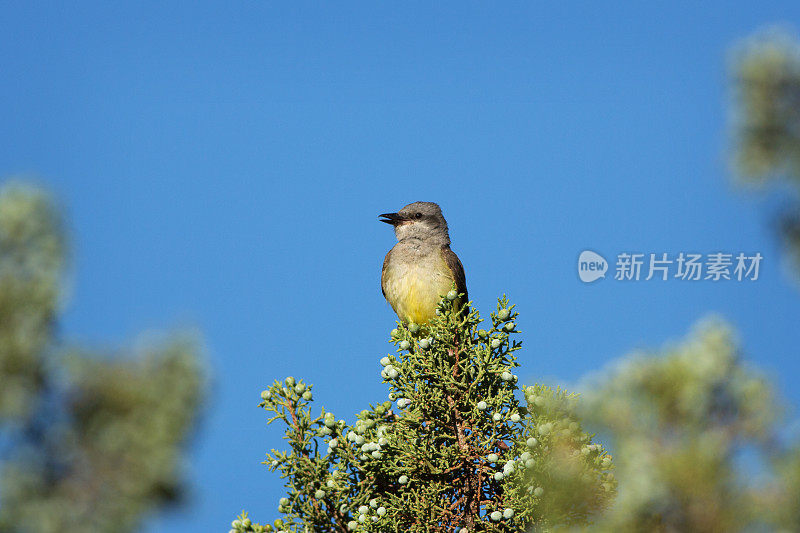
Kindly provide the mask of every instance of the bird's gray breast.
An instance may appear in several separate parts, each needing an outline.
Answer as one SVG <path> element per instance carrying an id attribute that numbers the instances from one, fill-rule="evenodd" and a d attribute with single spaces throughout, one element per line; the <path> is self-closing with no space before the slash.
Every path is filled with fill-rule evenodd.
<path id="1" fill-rule="evenodd" d="M 453 276 L 441 255 L 441 247 L 427 245 L 413 241 L 399 243 L 392 249 L 387 266 L 384 289 L 391 304 L 397 309 L 398 300 L 410 299 L 414 300 L 423 299 L 430 305 L 435 305 L 441 295 L 448 292 L 452 283 Z"/>

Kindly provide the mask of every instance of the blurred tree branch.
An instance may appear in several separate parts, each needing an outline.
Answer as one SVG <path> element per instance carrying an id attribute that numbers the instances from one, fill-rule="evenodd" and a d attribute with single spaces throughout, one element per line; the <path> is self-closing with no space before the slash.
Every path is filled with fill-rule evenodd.
<path id="1" fill-rule="evenodd" d="M 782 237 L 794 269 L 800 273 L 800 201 L 797 196 L 800 191 L 800 42 L 785 31 L 771 30 L 756 34 L 741 45 L 734 56 L 732 79 L 734 94 L 733 118 L 734 156 L 735 169 L 742 183 L 761 186 L 769 182 L 785 182 L 792 190 L 786 205 L 778 215 L 778 230 Z"/>
<path id="2" fill-rule="evenodd" d="M 667 346 L 659 353 L 637 353 L 619 361 L 587 383 L 582 413 L 588 426 L 599 431 L 616 452 L 615 458 L 621 489 L 615 507 L 596 524 L 596 530 L 622 532 L 654 531 L 673 532 L 799 531 L 800 524 L 800 446 L 783 444 L 785 425 L 774 397 L 773 386 L 756 370 L 742 362 L 731 329 L 719 320 L 709 320 L 700 324 L 687 339 L 676 345 Z"/>
<path id="3" fill-rule="evenodd" d="M 197 342 L 191 338 L 170 338 L 157 342 L 130 357 L 113 357 L 65 346 L 57 339 L 56 331 L 66 250 L 61 220 L 51 198 L 45 192 L 16 182 L 0 186 L 0 401 L 0 531 L 48 533 L 73 531 L 122 532 L 135 530 L 147 513 L 178 501 L 186 486 L 181 474 L 184 448 L 198 415 L 206 383 Z"/>

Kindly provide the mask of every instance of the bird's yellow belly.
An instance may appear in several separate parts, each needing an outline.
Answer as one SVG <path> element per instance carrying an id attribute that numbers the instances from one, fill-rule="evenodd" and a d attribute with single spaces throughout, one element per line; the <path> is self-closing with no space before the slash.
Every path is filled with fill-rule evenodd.
<path id="1" fill-rule="evenodd" d="M 412 267 L 394 268 L 390 270 L 385 288 L 387 300 L 401 319 L 405 322 L 413 322 L 421 325 L 434 317 L 436 308 L 442 296 L 446 294 L 451 290 L 453 282 L 452 276 L 443 260 L 440 268 L 416 268 Z"/>

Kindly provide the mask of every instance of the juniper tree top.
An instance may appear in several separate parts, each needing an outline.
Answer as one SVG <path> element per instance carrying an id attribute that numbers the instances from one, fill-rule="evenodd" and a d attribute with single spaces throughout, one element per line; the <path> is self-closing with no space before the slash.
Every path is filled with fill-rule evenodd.
<path id="1" fill-rule="evenodd" d="M 349 420 L 322 409 L 312 414 L 312 386 L 292 377 L 275 383 L 262 393 L 261 407 L 286 424 L 287 451 L 272 450 L 264 463 L 282 475 L 287 491 L 276 507 L 283 516 L 270 525 L 255 524 L 244 514 L 233 522 L 232 531 L 406 532 L 410 531 L 493 532 L 525 531 L 530 528 L 587 523 L 593 513 L 605 507 L 617 490 L 611 458 L 583 429 L 573 410 L 575 396 L 540 385 L 518 388 L 516 351 L 521 347 L 515 338 L 517 313 L 503 297 L 483 330 L 477 311 L 470 307 L 458 313 L 456 292 L 451 290 L 427 325 L 399 324 L 389 339 L 397 351 L 380 359 L 381 377 L 388 386 L 388 401 L 377 401 Z"/>

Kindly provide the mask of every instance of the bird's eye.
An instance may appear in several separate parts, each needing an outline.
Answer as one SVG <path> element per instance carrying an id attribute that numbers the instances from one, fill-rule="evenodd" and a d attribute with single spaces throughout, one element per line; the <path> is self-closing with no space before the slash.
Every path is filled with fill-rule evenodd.
<path id="1" fill-rule="evenodd" d="M 422 214 L 423 213 L 419 212 L 415 214 L 415 218 L 418 219 L 422 218 Z"/>

